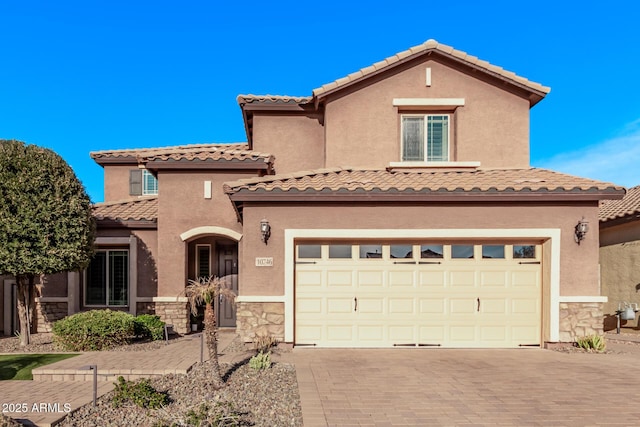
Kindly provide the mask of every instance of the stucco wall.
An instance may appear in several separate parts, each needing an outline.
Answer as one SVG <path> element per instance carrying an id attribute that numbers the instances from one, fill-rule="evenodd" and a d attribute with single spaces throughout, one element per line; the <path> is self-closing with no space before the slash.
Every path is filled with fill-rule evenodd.
<path id="1" fill-rule="evenodd" d="M 304 116 L 267 115 L 256 112 L 253 119 L 253 149 L 259 152 L 266 152 L 274 155 L 276 159 L 274 163 L 275 173 L 289 173 L 299 171 L 315 169 L 324 167 L 324 129 L 316 118 Z"/>
<path id="2" fill-rule="evenodd" d="M 580 246 L 574 242 L 573 232 L 576 224 L 583 216 L 592 223 L 597 223 L 597 207 L 595 203 L 571 206 L 561 205 L 531 206 L 521 205 L 442 205 L 402 206 L 384 205 L 346 206 L 341 204 L 327 205 L 284 205 L 273 207 L 254 205 L 246 205 L 244 209 L 244 225 L 245 233 L 241 242 L 243 253 L 240 268 L 240 295 L 284 295 L 284 229 L 296 229 L 334 228 L 339 229 L 451 229 L 561 228 L 560 295 L 567 296 L 599 295 L 598 270 L 598 234 L 590 232 Z M 269 220 L 272 228 L 271 237 L 267 246 L 260 241 L 259 222 L 264 217 Z M 274 257 L 274 267 L 255 267 L 255 257 Z"/>
<path id="3" fill-rule="evenodd" d="M 136 230 L 132 232 L 138 239 L 137 246 L 138 267 L 137 268 L 137 280 L 138 286 L 137 295 L 140 297 L 152 297 L 157 295 L 157 265 L 156 261 L 158 256 L 157 230 Z"/>
<path id="4" fill-rule="evenodd" d="M 132 165 L 108 165 L 104 166 L 104 202 L 118 201 L 137 198 L 139 196 L 129 196 L 129 171 L 138 169 L 137 163 Z"/>
<path id="5" fill-rule="evenodd" d="M 159 218 L 158 229 L 158 256 L 157 260 L 158 276 L 158 296 L 178 296 L 185 288 L 187 276 L 187 245 L 180 239 L 180 234 L 197 227 L 206 226 L 219 226 L 242 234 L 242 229 L 237 220 L 236 214 L 228 197 L 223 192 L 223 182 L 256 176 L 255 172 L 242 173 L 186 172 L 163 171 L 159 176 L 159 185 L 162 189 L 158 199 L 158 214 Z M 204 181 L 212 181 L 212 199 L 204 199 Z"/>
<path id="6" fill-rule="evenodd" d="M 326 139 L 326 166 L 386 167 L 390 161 L 400 161 L 400 116 L 398 107 L 392 105 L 394 98 L 465 98 L 465 105 L 456 109 L 450 129 L 453 148 L 450 160 L 461 161 L 480 161 L 483 168 L 529 167 L 529 101 L 456 70 L 436 62 L 428 60 L 387 78 L 328 102 L 325 115 Z M 425 87 L 425 67 L 432 68 L 432 86 Z"/>
<path id="7" fill-rule="evenodd" d="M 623 301 L 640 304 L 640 220 L 625 224 L 602 229 L 600 233 L 601 245 L 600 249 L 601 283 L 603 295 L 608 296 L 609 300 L 604 306 L 604 315 L 614 315 L 619 303 Z M 637 325 L 637 321 L 626 324 Z"/>

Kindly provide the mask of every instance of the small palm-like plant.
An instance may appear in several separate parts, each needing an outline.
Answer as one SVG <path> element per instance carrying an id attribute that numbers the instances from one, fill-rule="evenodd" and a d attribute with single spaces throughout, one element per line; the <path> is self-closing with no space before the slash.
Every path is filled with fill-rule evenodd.
<path id="1" fill-rule="evenodd" d="M 223 278 L 212 276 L 208 277 L 200 277 L 196 280 L 190 280 L 185 290 L 193 314 L 197 315 L 198 306 L 203 304 L 205 305 L 204 320 L 204 329 L 203 331 L 214 373 L 214 385 L 218 387 L 223 387 L 224 383 L 220 369 L 218 358 L 217 343 L 217 327 L 216 316 L 214 310 L 214 301 L 221 296 L 225 297 L 231 300 L 235 299 L 235 294 L 228 286 L 228 282 Z"/>

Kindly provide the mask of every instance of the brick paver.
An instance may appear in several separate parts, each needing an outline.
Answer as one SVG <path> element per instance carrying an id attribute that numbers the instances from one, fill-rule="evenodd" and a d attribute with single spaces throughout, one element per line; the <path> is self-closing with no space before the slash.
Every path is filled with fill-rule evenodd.
<path id="1" fill-rule="evenodd" d="M 290 358 L 296 365 L 305 427 L 326 426 L 421 426 L 480 425 L 529 426 L 640 425 L 640 403 L 635 397 L 636 387 L 640 382 L 640 353 L 637 346 L 609 345 L 626 354 L 569 354 L 537 349 L 505 350 L 385 349 L 368 350 L 294 349 Z"/>

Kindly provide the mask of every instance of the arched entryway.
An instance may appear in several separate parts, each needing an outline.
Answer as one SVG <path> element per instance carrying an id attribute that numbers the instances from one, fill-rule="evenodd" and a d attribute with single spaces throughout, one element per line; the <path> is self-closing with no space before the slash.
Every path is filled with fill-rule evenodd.
<path id="1" fill-rule="evenodd" d="M 195 228 L 180 235 L 186 246 L 187 258 L 187 280 L 194 280 L 200 277 L 216 276 L 227 279 L 230 286 L 236 295 L 238 294 L 238 243 L 242 235 L 232 230 L 219 227 L 212 226 Z M 236 327 L 236 310 L 235 303 L 221 296 L 215 303 L 214 309 L 217 315 L 217 322 L 220 327 Z M 202 319 L 194 319 L 200 328 Z"/>

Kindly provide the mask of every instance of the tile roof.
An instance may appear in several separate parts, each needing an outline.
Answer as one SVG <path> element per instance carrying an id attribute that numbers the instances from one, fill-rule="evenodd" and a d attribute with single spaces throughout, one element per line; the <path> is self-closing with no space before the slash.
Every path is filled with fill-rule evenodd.
<path id="1" fill-rule="evenodd" d="M 640 216 L 640 186 L 636 186 L 628 189 L 626 195 L 621 200 L 604 200 L 600 202 L 599 220 L 602 222 L 608 221 L 629 216 Z"/>
<path id="2" fill-rule="evenodd" d="M 225 183 L 224 187 L 226 194 L 268 192 L 303 192 L 308 193 L 346 191 L 356 193 L 371 192 L 438 193 L 436 194 L 459 193 L 555 193 L 610 192 L 621 195 L 624 188 L 612 184 L 573 176 L 539 168 L 460 171 L 417 171 L 371 170 L 344 168 L 333 168 L 291 174 L 273 175 Z"/>
<path id="3" fill-rule="evenodd" d="M 248 144 L 244 143 L 236 143 L 234 144 L 199 144 L 152 148 L 130 149 L 121 150 L 99 151 L 90 153 L 91 157 L 98 163 L 116 162 L 120 160 L 130 162 L 144 163 L 154 161 L 207 160 L 248 161 L 263 161 L 267 163 L 273 162 L 274 158 L 271 154 L 258 152 L 250 150 Z"/>
<path id="4" fill-rule="evenodd" d="M 257 95 L 251 94 L 241 95 L 243 94 L 237 96 L 237 102 L 241 105 L 251 103 L 264 103 L 287 104 L 303 104 L 311 102 L 313 98 L 308 96 L 298 96 L 276 95 Z"/>
<path id="5" fill-rule="evenodd" d="M 378 72 L 408 58 L 417 56 L 425 53 L 428 51 L 435 51 L 486 72 L 495 74 L 503 78 L 537 92 L 541 92 L 545 94 L 550 92 L 550 88 L 531 81 L 512 72 L 505 70 L 501 67 L 493 65 L 488 62 L 446 45 L 439 43 L 432 39 L 430 39 L 421 44 L 404 51 L 400 52 L 385 59 L 342 78 L 336 80 L 313 90 L 313 95 L 317 97 L 334 90 L 360 80 L 370 75 Z"/>
<path id="6" fill-rule="evenodd" d="M 93 216 L 99 220 L 126 221 L 157 221 L 158 213 L 158 204 L 157 197 L 150 197 L 133 200 L 102 203 L 98 203 L 93 206 Z"/>

